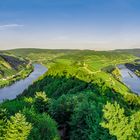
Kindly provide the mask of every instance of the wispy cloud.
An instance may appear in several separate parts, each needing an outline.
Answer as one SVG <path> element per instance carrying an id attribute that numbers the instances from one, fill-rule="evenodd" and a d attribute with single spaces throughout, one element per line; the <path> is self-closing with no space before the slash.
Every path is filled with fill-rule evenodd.
<path id="1" fill-rule="evenodd" d="M 17 24 L 6 24 L 4 25 L 0 25 L 0 31 L 3 30 L 9 30 L 18 29 L 24 26 L 25 25 Z"/>

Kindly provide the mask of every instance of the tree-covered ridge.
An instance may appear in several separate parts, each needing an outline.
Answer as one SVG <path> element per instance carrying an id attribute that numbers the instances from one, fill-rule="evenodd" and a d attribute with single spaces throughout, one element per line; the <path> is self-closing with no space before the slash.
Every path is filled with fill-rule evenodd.
<path id="1" fill-rule="evenodd" d="M 0 132 L 2 132 L 2 140 L 6 135 L 4 129 L 7 123 L 18 114 L 25 119 L 21 120 L 26 122 L 25 128 L 29 127 L 26 132 L 26 139 L 37 140 L 60 140 L 58 139 L 83 140 L 117 140 L 140 139 L 140 97 L 129 91 L 130 90 L 111 74 L 101 69 L 110 65 L 116 66 L 116 64 L 132 60 L 136 57 L 126 54 L 118 54 L 116 53 L 111 55 L 110 52 L 78 51 L 71 52 L 69 51 L 64 54 L 60 51 L 61 55 L 57 54 L 57 57 L 49 58 L 49 60 L 46 51 L 46 56 L 42 62 L 45 65 L 49 65 L 49 71 L 36 81 L 16 99 L 11 101 L 5 101 L 0 107 L 7 112 L 2 114 Z M 27 57 L 37 56 L 37 54 L 29 53 Z M 15 125 L 13 125 L 15 130 L 20 133 Z M 41 56 L 37 57 L 42 61 Z M 10 131 L 7 130 L 10 136 Z M 52 50 L 51 53 L 55 53 Z M 45 55 L 45 52 L 41 52 Z"/>

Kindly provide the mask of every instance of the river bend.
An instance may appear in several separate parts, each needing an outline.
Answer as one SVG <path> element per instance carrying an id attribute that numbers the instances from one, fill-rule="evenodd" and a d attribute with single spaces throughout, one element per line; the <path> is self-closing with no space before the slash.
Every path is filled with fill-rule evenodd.
<path id="1" fill-rule="evenodd" d="M 21 94 L 24 90 L 28 88 L 29 86 L 30 85 L 42 75 L 47 71 L 47 68 L 40 64 L 36 64 L 32 65 L 34 66 L 34 71 L 26 78 L 16 82 L 13 84 L 0 89 L 0 102 L 1 102 L 6 99 L 13 99 L 17 97 L 17 95 Z"/>

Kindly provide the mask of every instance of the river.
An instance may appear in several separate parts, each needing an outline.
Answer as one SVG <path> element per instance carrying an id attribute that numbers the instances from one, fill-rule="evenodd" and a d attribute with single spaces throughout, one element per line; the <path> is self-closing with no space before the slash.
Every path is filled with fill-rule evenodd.
<path id="1" fill-rule="evenodd" d="M 40 64 L 35 64 L 33 65 L 34 67 L 34 71 L 26 78 L 16 82 L 15 83 L 11 85 L 0 89 L 0 102 L 1 102 L 6 99 L 13 99 L 17 97 L 17 95 L 21 94 L 24 90 L 28 88 L 28 86 L 32 84 L 34 80 L 35 81 L 36 80 L 47 71 L 47 68 Z"/>
<path id="2" fill-rule="evenodd" d="M 34 71 L 26 78 L 22 80 L 18 81 L 11 85 L 0 89 L 0 102 L 1 102 L 6 99 L 13 99 L 17 97 L 17 95 L 21 94 L 24 90 L 28 88 L 28 86 L 32 84 L 34 80 L 35 81 L 36 80 L 47 71 L 47 68 L 40 64 L 34 64 Z M 137 76 L 131 71 L 123 65 L 119 65 L 118 67 L 120 70 L 122 78 L 122 82 L 132 90 L 130 91 L 132 91 L 138 94 L 139 96 L 140 94 L 140 78 Z"/>
<path id="3" fill-rule="evenodd" d="M 123 65 L 119 65 L 118 68 L 120 69 L 122 81 L 131 91 L 138 94 L 139 96 L 140 94 L 140 78 L 134 73 L 127 68 Z"/>

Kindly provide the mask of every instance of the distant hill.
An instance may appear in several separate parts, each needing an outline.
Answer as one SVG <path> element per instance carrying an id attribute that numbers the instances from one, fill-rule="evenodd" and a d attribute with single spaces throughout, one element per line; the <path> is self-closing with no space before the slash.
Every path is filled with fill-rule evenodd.
<path id="1" fill-rule="evenodd" d="M 15 56 L 9 55 L 2 53 L 0 53 L 0 78 L 10 76 L 15 74 L 22 69 L 27 65 L 28 61 L 26 61 L 23 59 L 19 58 Z"/>
<path id="2" fill-rule="evenodd" d="M 123 52 L 132 54 L 136 56 L 139 56 L 140 58 L 140 49 L 136 48 L 138 49 L 126 49 L 114 50 L 117 52 Z"/>

